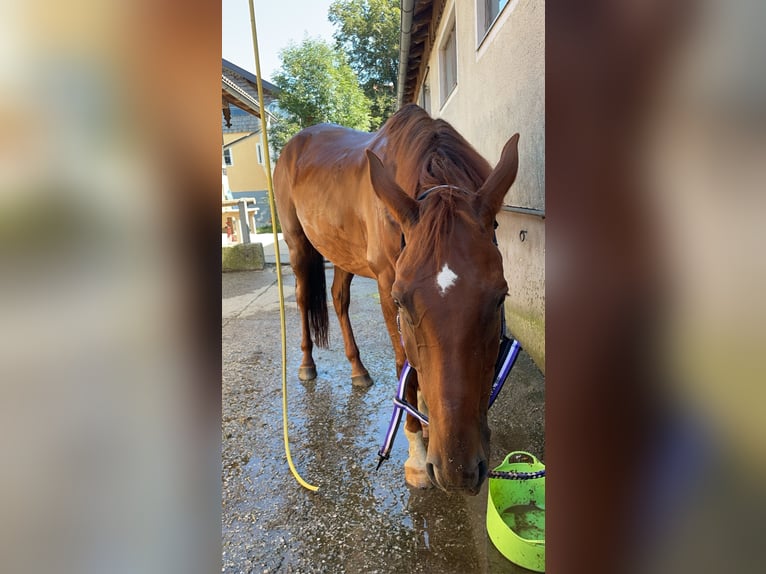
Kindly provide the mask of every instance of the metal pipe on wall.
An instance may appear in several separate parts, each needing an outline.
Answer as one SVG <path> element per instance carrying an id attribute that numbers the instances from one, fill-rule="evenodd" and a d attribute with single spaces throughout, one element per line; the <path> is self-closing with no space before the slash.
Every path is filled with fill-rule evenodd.
<path id="1" fill-rule="evenodd" d="M 397 92 L 397 107 L 401 108 L 403 104 L 404 90 L 406 79 L 407 64 L 411 39 L 412 24 L 415 0 L 402 0 L 401 5 L 400 36 L 400 45 Z"/>

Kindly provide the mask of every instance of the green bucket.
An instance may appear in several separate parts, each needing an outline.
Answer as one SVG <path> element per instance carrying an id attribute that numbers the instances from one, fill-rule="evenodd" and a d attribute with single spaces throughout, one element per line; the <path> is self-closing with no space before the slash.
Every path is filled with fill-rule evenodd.
<path id="1" fill-rule="evenodd" d="M 487 519 L 487 531 L 494 546 L 510 561 L 532 571 L 545 572 L 545 476 L 537 478 L 520 479 L 489 478 L 489 485 Z M 545 465 L 532 455 L 522 451 L 516 451 L 507 455 L 502 464 L 496 467 L 494 471 L 507 471 L 531 473 L 545 469 Z"/>

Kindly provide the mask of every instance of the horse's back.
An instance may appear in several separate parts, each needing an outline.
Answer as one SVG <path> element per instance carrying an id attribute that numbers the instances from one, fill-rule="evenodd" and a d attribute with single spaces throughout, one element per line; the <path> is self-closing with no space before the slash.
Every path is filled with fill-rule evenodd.
<path id="1" fill-rule="evenodd" d="M 274 173 L 280 172 L 287 177 L 290 185 L 294 187 L 315 182 L 317 177 L 322 181 L 331 178 L 339 179 L 347 177 L 349 173 L 367 170 L 364 151 L 375 135 L 331 124 L 319 124 L 302 130 L 289 141 L 283 149 Z"/>
<path id="2" fill-rule="evenodd" d="M 290 226 L 298 226 L 318 251 L 334 263 L 352 273 L 371 276 L 367 255 L 368 222 L 375 212 L 374 204 L 376 200 L 370 184 L 365 150 L 374 140 L 375 135 L 329 124 L 320 124 L 302 130 L 285 145 L 276 166 L 274 177 L 276 197 L 283 228 L 287 234 L 291 232 Z"/>

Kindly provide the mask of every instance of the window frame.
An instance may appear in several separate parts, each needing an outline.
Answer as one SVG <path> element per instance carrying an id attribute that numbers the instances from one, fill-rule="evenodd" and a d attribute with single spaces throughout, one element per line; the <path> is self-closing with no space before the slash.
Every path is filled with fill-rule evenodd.
<path id="1" fill-rule="evenodd" d="M 501 6 L 499 6 L 497 13 L 490 20 L 489 15 L 491 11 L 488 5 L 499 0 L 476 0 L 476 12 L 477 50 L 480 48 L 490 34 L 496 24 L 503 14 L 511 5 L 515 6 L 519 0 L 503 0 L 506 2 Z M 504 1 L 500 0 L 498 3 Z"/>
<path id="2" fill-rule="evenodd" d="M 430 69 L 427 66 L 421 85 L 419 99 L 419 104 L 430 116 L 431 108 L 431 94 L 429 76 Z"/>
<path id="3" fill-rule="evenodd" d="M 263 146 L 262 142 L 256 142 L 256 147 L 257 161 L 259 165 L 265 165 L 265 160 Z"/>
<path id="4" fill-rule="evenodd" d="M 439 67 L 440 101 L 440 108 L 443 108 L 452 94 L 456 91 L 458 84 L 458 57 L 457 28 L 455 16 L 454 5 L 439 43 Z M 453 71 L 451 78 L 447 71 Z M 454 80 L 449 84 L 450 79 Z"/>

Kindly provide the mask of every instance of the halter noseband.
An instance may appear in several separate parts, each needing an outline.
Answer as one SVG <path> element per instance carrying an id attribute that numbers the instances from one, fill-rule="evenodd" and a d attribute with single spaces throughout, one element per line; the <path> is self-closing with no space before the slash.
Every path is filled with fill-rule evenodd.
<path id="1" fill-rule="evenodd" d="M 445 188 L 449 188 L 454 189 L 468 193 L 466 189 L 462 187 L 450 184 L 441 184 L 429 188 L 419 194 L 416 198 L 417 201 L 421 201 L 425 199 L 429 194 L 435 190 Z M 401 249 L 403 249 L 406 245 L 404 234 L 402 232 L 401 239 Z"/>

